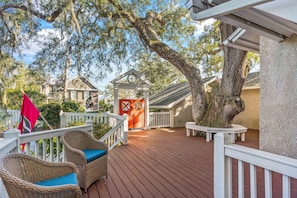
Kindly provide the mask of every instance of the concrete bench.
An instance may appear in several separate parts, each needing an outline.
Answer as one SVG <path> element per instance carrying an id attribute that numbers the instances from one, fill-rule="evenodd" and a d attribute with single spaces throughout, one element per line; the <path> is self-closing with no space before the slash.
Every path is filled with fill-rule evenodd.
<path id="1" fill-rule="evenodd" d="M 197 125 L 196 126 L 195 122 L 187 122 L 186 125 L 186 135 L 189 136 L 191 135 L 191 130 L 193 136 L 196 136 L 197 132 L 200 131 L 204 132 L 206 135 L 206 142 L 210 142 L 212 139 L 212 134 L 218 132 L 227 133 L 231 135 L 231 142 L 234 143 L 238 136 L 239 138 L 240 136 L 241 141 L 245 141 L 245 133 L 247 132 L 247 128 L 240 125 L 234 124 L 233 123 L 231 128 L 219 128 L 209 127 Z"/>

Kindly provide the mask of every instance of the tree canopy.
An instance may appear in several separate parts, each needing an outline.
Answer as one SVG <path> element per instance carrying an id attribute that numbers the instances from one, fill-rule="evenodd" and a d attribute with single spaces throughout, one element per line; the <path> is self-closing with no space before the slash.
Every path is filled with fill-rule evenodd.
<path id="1" fill-rule="evenodd" d="M 212 106 L 207 103 L 201 73 L 203 71 L 210 75 L 224 66 L 222 85 L 217 96 L 225 96 L 217 101 L 225 108 L 222 114 L 217 115 L 220 122 L 207 123 L 208 125 L 229 126 L 234 116 L 244 109 L 243 101 L 239 98 L 243 81 L 242 72 L 247 64 L 244 61 L 246 57 L 246 52 L 221 46 L 219 42 L 231 33 L 235 28 L 222 23 L 207 27 L 204 31 L 214 34 L 210 36 L 203 34 L 200 38 L 197 34 L 197 25 L 190 20 L 188 11 L 176 1 L 160 1 L 156 0 L 144 1 L 93 0 L 85 1 L 66 0 L 60 1 L 42 1 L 36 0 L 32 4 L 31 0 L 21 1 L 16 0 L 12 3 L 7 1 L 1 1 L 0 8 L 2 34 L 6 35 L 2 41 L 1 50 L 9 53 L 17 50 L 24 42 L 28 38 L 35 35 L 46 23 L 51 23 L 56 33 L 48 40 L 42 44 L 44 48 L 37 56 L 35 66 L 48 70 L 62 70 L 68 61 L 68 66 L 76 68 L 79 73 L 87 77 L 93 76 L 99 78 L 109 74 L 113 67 L 120 69 L 123 65 L 130 67 L 146 64 L 151 60 L 159 60 L 154 65 L 157 70 L 159 66 L 166 70 L 166 64 L 174 65 L 177 77 L 181 73 L 190 84 L 193 103 L 193 117 L 198 122 L 206 118 L 207 113 Z M 222 62 L 222 49 L 224 53 L 225 60 Z M 200 64 L 204 67 L 199 68 Z"/>
<path id="2" fill-rule="evenodd" d="M 178 5 L 178 1 L 142 1 L 121 3 L 121 7 L 116 7 L 117 2 L 99 1 L 92 0 L 90 1 L 53 1 L 47 3 L 42 1 L 36 1 L 39 3 L 34 3 L 30 1 L 14 1 L 13 5 L 2 1 L 2 8 L 0 14 L 6 17 L 2 19 L 3 34 L 12 35 L 4 37 L 2 49 L 7 51 L 16 53 L 18 49 L 26 44 L 25 40 L 29 38 L 37 40 L 41 35 L 36 34 L 43 28 L 50 26 L 45 24 L 51 23 L 50 27 L 56 31 L 50 31 L 46 39 L 42 39 L 43 50 L 38 53 L 35 63 L 35 67 L 40 67 L 45 68 L 49 71 L 63 71 L 67 55 L 71 61 L 70 68 L 75 69 L 80 73 L 88 77 L 96 75 L 97 79 L 104 77 L 115 68 L 121 72 L 121 67 L 135 68 L 140 62 L 145 60 L 143 54 L 147 56 L 153 55 L 149 47 L 144 43 L 144 39 L 126 17 L 120 13 L 124 13 L 118 9 L 124 9 L 136 15 L 139 20 L 148 23 L 147 27 L 151 26 L 157 34 L 158 38 L 165 42 L 172 48 L 184 54 L 189 54 L 189 48 L 197 42 L 197 25 L 190 21 L 188 15 L 188 11 L 182 6 Z M 148 13 L 155 15 L 152 19 L 148 19 Z M 147 34 L 154 34 L 151 30 Z M 15 24 L 10 26 L 4 24 Z M 154 23 L 154 21 L 159 21 L 159 23 Z M 197 48 L 191 48 L 192 51 Z"/>

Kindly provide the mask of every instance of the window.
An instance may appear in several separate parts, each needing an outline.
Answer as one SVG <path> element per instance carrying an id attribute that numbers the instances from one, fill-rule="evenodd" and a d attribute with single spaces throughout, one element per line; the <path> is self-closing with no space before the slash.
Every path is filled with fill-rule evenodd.
<path id="1" fill-rule="evenodd" d="M 71 91 L 71 98 L 69 99 L 77 99 L 77 95 L 76 91 Z"/>
<path id="2" fill-rule="evenodd" d="M 84 91 L 84 94 L 83 99 L 86 100 L 87 100 L 90 94 L 89 91 Z"/>

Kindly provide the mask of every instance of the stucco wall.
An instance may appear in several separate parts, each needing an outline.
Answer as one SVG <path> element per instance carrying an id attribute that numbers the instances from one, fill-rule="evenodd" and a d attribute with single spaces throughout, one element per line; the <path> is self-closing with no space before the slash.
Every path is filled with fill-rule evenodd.
<path id="1" fill-rule="evenodd" d="M 297 158 L 297 151 L 296 153 L 297 145 L 297 36 L 289 38 L 282 42 L 276 42 L 262 37 L 260 40 L 261 69 L 260 76 L 261 81 L 260 100 L 260 149 L 279 154 L 295 158 Z"/>
<path id="2" fill-rule="evenodd" d="M 250 129 L 254 129 L 259 130 L 259 105 L 260 89 L 258 88 L 254 89 L 250 89 L 242 90 L 241 97 L 244 100 L 245 104 L 245 110 L 239 114 L 235 117 L 233 123 L 241 125 L 246 127 Z"/>
<path id="3" fill-rule="evenodd" d="M 173 107 L 173 123 L 174 127 L 185 127 L 186 122 L 193 121 L 192 114 L 192 102 L 191 95 L 184 100 Z"/>

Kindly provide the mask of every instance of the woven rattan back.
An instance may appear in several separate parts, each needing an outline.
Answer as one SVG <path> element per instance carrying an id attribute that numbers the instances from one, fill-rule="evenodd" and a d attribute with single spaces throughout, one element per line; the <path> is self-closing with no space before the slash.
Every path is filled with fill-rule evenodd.
<path id="1" fill-rule="evenodd" d="M 65 134 L 64 139 L 66 143 L 67 144 L 71 147 L 79 150 L 83 150 L 86 149 L 85 140 L 85 136 L 86 136 L 83 131 L 78 131 L 79 130 L 75 131 L 72 131 L 68 133 Z"/>

